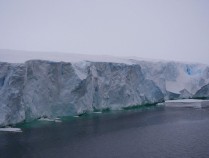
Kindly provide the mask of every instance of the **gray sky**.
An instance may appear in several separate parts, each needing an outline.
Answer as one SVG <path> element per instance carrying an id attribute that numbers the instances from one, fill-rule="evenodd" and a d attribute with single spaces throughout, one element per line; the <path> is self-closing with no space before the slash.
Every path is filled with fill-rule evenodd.
<path id="1" fill-rule="evenodd" d="M 136 56 L 144 58 L 166 59 L 173 60 L 193 61 L 205 63 L 209 64 L 209 0 L 0 0 L 0 49 L 8 49 L 48 51 L 53 51 L 88 54 L 103 54 L 119 56 Z"/>

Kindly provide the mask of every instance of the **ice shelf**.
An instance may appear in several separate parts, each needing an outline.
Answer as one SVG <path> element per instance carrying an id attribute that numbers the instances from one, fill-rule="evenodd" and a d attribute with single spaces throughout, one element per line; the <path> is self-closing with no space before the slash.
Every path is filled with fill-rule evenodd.
<path id="1" fill-rule="evenodd" d="M 209 100 L 205 100 L 193 99 L 183 99 L 179 100 L 171 100 L 165 101 L 165 106 L 168 107 L 185 107 L 200 108 L 204 108 L 209 107 Z"/>
<path id="2" fill-rule="evenodd" d="M 38 119 L 45 121 L 59 122 L 62 120 L 55 120 L 56 117 L 69 116 L 78 116 L 89 112 L 90 113 L 96 111 L 98 113 L 105 109 L 112 110 L 118 110 L 136 105 L 159 103 L 165 100 L 189 98 L 209 98 L 209 65 L 194 63 L 184 63 L 172 61 L 161 61 L 141 59 L 133 57 L 122 57 L 99 56 L 58 53 L 30 52 L 26 51 L 4 50 L 0 50 L 0 127 L 4 127 L 10 125 L 14 125 L 26 121 L 26 122 Z M 190 103 L 189 106 L 197 105 L 202 107 L 202 103 Z"/>

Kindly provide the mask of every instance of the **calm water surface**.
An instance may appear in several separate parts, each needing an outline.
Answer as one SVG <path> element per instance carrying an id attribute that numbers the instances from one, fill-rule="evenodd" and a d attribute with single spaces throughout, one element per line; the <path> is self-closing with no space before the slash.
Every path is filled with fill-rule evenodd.
<path id="1" fill-rule="evenodd" d="M 94 114 L 77 118 L 65 118 L 65 121 L 61 123 L 47 123 L 43 126 L 36 122 L 24 125 L 23 133 L 10 133 L 0 132 L 0 158 L 209 158 L 209 109 L 180 109 L 159 107 L 147 110 L 135 111 L 128 111 L 99 114 Z"/>

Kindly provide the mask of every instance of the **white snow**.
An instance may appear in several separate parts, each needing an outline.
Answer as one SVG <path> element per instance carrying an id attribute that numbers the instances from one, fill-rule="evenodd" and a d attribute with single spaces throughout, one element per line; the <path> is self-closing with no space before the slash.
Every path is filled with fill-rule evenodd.
<path id="1" fill-rule="evenodd" d="M 6 127 L 4 128 L 0 128 L 0 131 L 7 132 L 21 132 L 23 131 L 19 128 Z"/>

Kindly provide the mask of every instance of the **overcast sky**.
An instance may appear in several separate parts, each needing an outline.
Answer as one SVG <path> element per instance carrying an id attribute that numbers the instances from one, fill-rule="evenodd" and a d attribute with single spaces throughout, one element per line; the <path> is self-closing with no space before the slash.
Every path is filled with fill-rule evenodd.
<path id="1" fill-rule="evenodd" d="M 187 61 L 193 61 L 205 63 L 209 63 L 209 0 L 0 0 L 0 49 L 8 49 L 48 51 L 53 51 L 88 54 L 103 54 L 119 56 L 136 56 L 144 58 L 165 59 Z"/>

